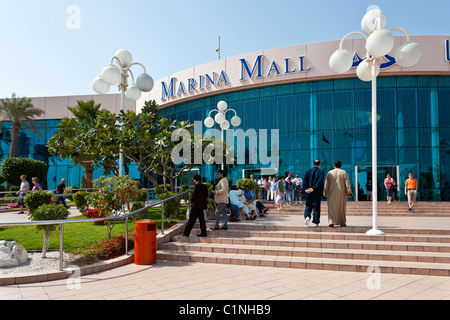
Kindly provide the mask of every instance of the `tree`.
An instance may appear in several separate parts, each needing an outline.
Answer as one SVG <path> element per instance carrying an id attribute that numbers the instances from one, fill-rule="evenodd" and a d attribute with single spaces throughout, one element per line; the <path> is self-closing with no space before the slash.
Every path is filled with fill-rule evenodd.
<path id="1" fill-rule="evenodd" d="M 204 164 L 203 150 L 212 143 L 218 143 L 222 145 L 224 151 L 228 147 L 223 142 L 215 141 L 213 137 L 204 138 L 195 136 L 194 129 L 194 125 L 186 121 L 170 120 L 159 115 L 157 109 L 158 106 L 155 101 L 147 101 L 142 109 L 140 114 L 137 114 L 133 111 L 121 112 L 119 119 L 123 126 L 120 137 L 121 144 L 123 149 L 124 157 L 135 163 L 139 172 L 146 177 L 156 188 L 159 184 L 153 175 L 163 178 L 164 191 L 168 191 L 166 184 L 173 193 L 175 190 L 175 180 L 180 177 L 188 173 L 192 168 Z M 177 164 L 173 162 L 172 153 L 179 141 L 173 141 L 172 136 L 177 130 L 182 130 L 184 137 L 187 141 L 186 145 L 192 157 L 198 148 L 202 156 L 198 164 L 190 159 Z M 225 151 L 223 157 L 227 157 Z"/>
<path id="2" fill-rule="evenodd" d="M 101 165 L 107 174 L 111 172 L 117 175 L 118 171 L 116 160 L 118 156 L 119 150 L 117 139 L 118 131 L 116 124 L 115 114 L 107 110 L 100 110 L 102 104 L 95 104 L 94 99 L 86 102 L 82 101 L 77 101 L 77 106 L 68 108 L 74 117 L 64 117 L 58 125 L 58 129 L 48 143 L 49 152 L 65 159 L 69 159 L 74 163 L 84 167 L 87 187 L 92 188 L 93 170 Z"/>
<path id="3" fill-rule="evenodd" d="M 94 186 L 96 190 L 87 196 L 87 204 L 94 209 L 98 209 L 100 213 L 105 217 L 116 216 L 130 209 L 130 203 L 137 200 L 139 194 L 138 181 L 133 180 L 128 176 L 115 176 L 107 178 L 102 177 L 94 181 Z M 111 234 L 112 230 L 115 225 L 116 220 L 111 221 L 107 219 L 106 223 L 108 232 L 108 238 L 111 239 Z"/>
<path id="4" fill-rule="evenodd" d="M 11 134 L 11 140 L 10 153 L 9 157 L 12 158 L 17 157 L 19 133 L 21 129 L 25 127 L 37 134 L 42 139 L 43 137 L 39 129 L 39 127 L 35 119 L 45 113 L 43 110 L 34 107 L 29 98 L 23 97 L 17 97 L 15 93 L 13 93 L 11 98 L 7 98 L 0 103 L 0 115 L 3 119 L 3 121 L 12 121 Z"/>

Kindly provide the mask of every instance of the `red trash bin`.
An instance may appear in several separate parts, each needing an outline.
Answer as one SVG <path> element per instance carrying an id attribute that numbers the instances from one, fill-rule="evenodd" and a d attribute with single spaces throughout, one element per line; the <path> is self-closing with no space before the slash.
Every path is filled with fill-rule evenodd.
<path id="1" fill-rule="evenodd" d="M 134 263 L 138 265 L 150 265 L 156 263 L 156 252 L 157 248 L 156 241 L 156 222 L 151 220 L 140 220 L 135 223 L 135 238 L 134 259 Z"/>

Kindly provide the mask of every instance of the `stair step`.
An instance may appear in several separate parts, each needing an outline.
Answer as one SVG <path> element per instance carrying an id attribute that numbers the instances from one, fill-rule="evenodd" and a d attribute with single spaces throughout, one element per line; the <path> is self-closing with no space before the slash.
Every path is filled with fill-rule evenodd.
<path id="1" fill-rule="evenodd" d="M 199 243 L 203 242 L 210 243 L 249 245 L 271 246 L 284 247 L 298 247 L 317 248 L 340 249 L 357 249 L 403 251 L 426 252 L 450 252 L 450 244 L 434 243 L 426 243 L 386 241 L 380 242 L 353 240 L 314 239 L 283 238 L 265 237 L 260 237 L 250 238 L 243 236 L 221 236 L 223 235 L 213 236 L 209 235 L 205 238 L 194 237 L 184 238 L 191 242 L 195 242 Z M 176 236 L 172 240 L 179 241 L 182 237 Z"/>
<path id="2" fill-rule="evenodd" d="M 186 251 L 225 253 L 278 256 L 307 257 L 366 260 L 410 261 L 415 262 L 444 263 L 450 264 L 450 253 L 422 252 L 419 253 L 410 251 L 402 252 L 382 250 L 359 250 L 337 249 L 308 248 L 302 247 L 283 247 L 250 245 L 246 246 L 231 244 L 200 243 L 186 242 L 173 242 L 160 245 L 161 250 Z"/>
<path id="3" fill-rule="evenodd" d="M 304 230 L 300 231 L 291 231 L 287 230 L 281 231 L 274 230 L 270 231 L 242 230 L 236 229 L 238 230 L 224 230 L 214 231 L 214 236 L 233 237 L 262 238 L 262 237 L 275 238 L 300 239 L 341 240 L 366 241 L 404 242 L 425 243 L 441 243 L 450 245 L 450 235 L 424 235 L 394 234 L 390 233 L 382 237 L 378 236 L 368 236 L 364 234 L 357 233 L 335 232 L 312 232 Z M 196 234 L 195 230 L 190 234 Z M 201 233 L 199 229 L 197 233 Z"/>
<path id="4" fill-rule="evenodd" d="M 358 234 L 364 238 L 379 239 L 379 236 L 371 237 L 364 234 L 369 229 L 366 227 L 353 227 L 353 226 L 329 228 L 330 227 L 314 227 L 302 225 L 275 225 L 257 224 L 259 223 L 241 221 L 241 222 L 229 224 L 230 228 L 228 231 L 240 230 L 249 231 L 305 231 L 313 234 L 318 233 L 318 234 L 343 233 L 354 233 Z M 390 235 L 396 234 L 403 235 L 409 234 L 410 235 L 427 235 L 450 236 L 450 230 L 432 229 L 409 229 L 387 228 L 383 228 L 383 230 Z M 215 224 L 211 222 L 207 222 L 207 228 L 211 227 Z M 194 227 L 198 229 L 198 223 L 196 223 Z M 213 232 L 224 232 L 223 230 Z"/>
<path id="5" fill-rule="evenodd" d="M 367 272 L 370 267 L 378 268 L 381 273 L 419 274 L 421 275 L 450 276 L 450 264 L 417 262 L 393 261 L 356 260 L 350 259 L 317 258 L 305 257 L 279 256 L 272 256 L 224 253 L 184 251 L 162 250 L 158 250 L 157 259 L 162 260 L 209 263 L 230 264 L 287 268 L 293 268 L 344 271 L 363 272 Z"/>

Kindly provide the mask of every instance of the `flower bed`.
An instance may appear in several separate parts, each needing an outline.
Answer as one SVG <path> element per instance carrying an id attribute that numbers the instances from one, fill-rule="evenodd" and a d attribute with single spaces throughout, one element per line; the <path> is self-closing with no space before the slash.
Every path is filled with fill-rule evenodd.
<path id="1" fill-rule="evenodd" d="M 9 210 L 13 209 L 18 208 L 18 205 L 16 204 L 10 204 L 6 206 L 0 206 L 0 210 Z"/>
<path id="2" fill-rule="evenodd" d="M 96 256 L 100 260 L 107 260 L 115 258 L 125 254 L 125 235 L 118 235 L 110 239 L 106 238 L 100 240 L 95 243 L 90 245 L 86 250 L 87 253 Z M 134 233 L 128 233 L 128 250 L 134 249 Z"/>

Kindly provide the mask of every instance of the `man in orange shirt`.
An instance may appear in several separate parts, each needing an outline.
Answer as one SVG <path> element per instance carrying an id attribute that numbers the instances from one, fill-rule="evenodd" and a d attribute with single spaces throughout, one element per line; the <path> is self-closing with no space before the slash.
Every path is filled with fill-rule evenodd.
<path id="1" fill-rule="evenodd" d="M 413 211 L 414 203 L 416 202 L 418 183 L 417 181 L 414 177 L 413 179 L 413 175 L 410 171 L 408 175 L 409 177 L 405 182 L 405 194 L 408 197 L 409 211 Z"/>

